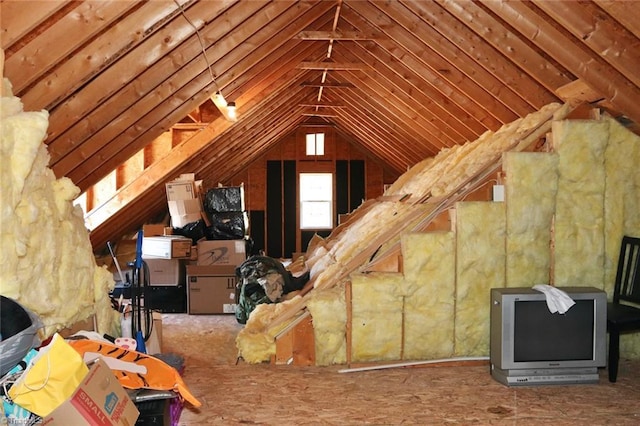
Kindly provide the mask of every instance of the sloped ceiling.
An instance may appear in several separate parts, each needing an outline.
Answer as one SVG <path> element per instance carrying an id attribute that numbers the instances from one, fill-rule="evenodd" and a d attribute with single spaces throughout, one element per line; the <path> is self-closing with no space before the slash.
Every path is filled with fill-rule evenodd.
<path id="1" fill-rule="evenodd" d="M 232 1 L 228 0 L 80 1 L 36 1 L 4 0 L 0 3 L 4 71 L 27 110 L 47 109 L 50 113 L 48 144 L 54 174 L 71 178 L 83 192 L 176 123 L 191 124 L 202 129 L 192 141 L 117 197 L 120 206 L 106 223 L 91 233 L 94 248 L 119 231 L 136 227 L 165 207 L 164 182 L 186 171 L 206 180 L 224 182 L 262 154 L 279 139 L 309 119 L 330 123 L 347 139 L 369 151 L 398 173 L 444 148 L 463 143 L 550 103 L 566 100 L 589 102 L 602 108 L 633 128 L 640 122 L 640 8 L 635 1 L 470 1 L 466 0 L 408 1 Z M 216 90 L 238 106 L 239 120 L 231 124 L 218 111 L 202 124 L 198 109 L 209 105 Z"/>

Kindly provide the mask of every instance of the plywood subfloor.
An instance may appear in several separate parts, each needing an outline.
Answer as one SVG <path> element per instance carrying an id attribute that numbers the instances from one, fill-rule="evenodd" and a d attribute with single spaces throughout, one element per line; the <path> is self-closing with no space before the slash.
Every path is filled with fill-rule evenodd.
<path id="1" fill-rule="evenodd" d="M 163 314 L 163 352 L 181 355 L 185 360 L 184 380 L 192 393 L 203 403 L 200 409 L 184 407 L 179 424 L 183 426 L 256 424 L 263 425 L 381 425 L 415 424 L 424 425 L 458 424 L 463 425 L 640 425 L 640 361 L 621 361 L 618 383 L 608 383 L 605 370 L 601 371 L 600 385 L 593 385 L 510 388 L 496 382 L 489 376 L 488 365 L 400 368 L 354 373 L 338 373 L 344 366 L 322 367 L 301 367 L 289 366 L 236 364 L 235 336 L 241 328 L 233 316 L 194 316 L 183 314 Z"/>

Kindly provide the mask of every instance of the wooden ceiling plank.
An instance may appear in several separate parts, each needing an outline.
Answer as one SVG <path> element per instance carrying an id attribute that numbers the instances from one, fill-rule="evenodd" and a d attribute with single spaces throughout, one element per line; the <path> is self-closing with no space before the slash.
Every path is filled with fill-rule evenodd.
<path id="1" fill-rule="evenodd" d="M 362 47 L 349 50 L 362 61 L 368 63 L 370 67 L 390 80 L 395 81 L 397 86 L 402 87 L 405 92 L 414 99 L 419 106 L 418 110 L 426 118 L 436 117 L 443 122 L 445 126 L 455 129 L 452 133 L 459 136 L 451 136 L 452 140 L 459 142 L 471 139 L 489 129 L 499 127 L 500 123 L 492 117 L 485 114 L 481 111 L 475 109 L 470 111 L 463 109 L 430 82 L 414 71 L 415 67 L 409 67 L 406 62 L 402 61 L 391 54 L 383 47 L 391 42 L 383 41 L 381 43 L 365 42 L 357 44 Z M 345 10 L 345 17 L 359 26 L 367 25 Z M 393 78 L 391 72 L 395 73 L 397 77 Z"/>
<path id="2" fill-rule="evenodd" d="M 640 40 L 622 26 L 605 14 L 594 3 L 578 2 L 553 2 L 534 0 L 534 4 L 572 33 L 576 37 L 613 67 L 636 85 L 640 85 Z M 636 4 L 636 8 L 640 5 Z"/>
<path id="3" fill-rule="evenodd" d="M 638 38 L 640 38 L 640 25 L 637 24 L 640 22 L 640 8 L 637 7 L 637 3 L 632 1 L 608 0 L 593 0 L 599 7 L 606 11 L 609 15 L 615 19 Z"/>
<path id="4" fill-rule="evenodd" d="M 518 116 L 524 116 L 536 110 L 535 106 L 528 102 L 510 87 L 504 83 L 468 55 L 466 50 L 461 49 L 437 31 L 431 23 L 420 19 L 413 11 L 399 2 L 389 2 L 385 3 L 375 3 L 376 7 L 384 13 L 394 22 L 424 46 L 422 50 L 427 49 L 420 57 L 427 58 L 429 66 L 433 68 L 458 86 L 463 87 L 463 82 L 471 82 L 491 97 L 496 104 L 501 104 Z M 496 60 L 492 56 L 489 60 Z M 441 22 L 436 22 L 437 27 Z M 478 95 L 472 94 L 474 98 Z"/>
<path id="5" fill-rule="evenodd" d="M 133 83 L 123 87 L 106 100 L 94 106 L 85 119 L 75 124 L 49 142 L 49 150 L 52 158 L 51 163 L 55 172 L 65 175 L 71 171 L 78 159 L 72 152 L 83 145 L 88 145 L 93 148 L 85 148 L 85 152 L 90 156 L 102 145 L 91 141 L 109 141 L 136 119 L 144 114 L 170 96 L 172 91 L 177 90 L 204 69 L 208 77 L 205 81 L 211 83 L 209 72 L 202 57 L 202 51 L 197 35 L 192 33 L 187 43 L 182 44 L 174 54 L 163 57 L 156 63 L 143 70 L 139 76 L 133 76 Z M 229 40 L 225 46 L 223 39 L 217 46 L 218 51 L 209 46 L 208 53 L 210 61 L 218 60 L 224 53 L 223 48 L 234 46 Z M 131 66 L 128 60 L 117 66 L 111 67 L 108 73 L 102 73 L 107 77 L 120 71 L 122 67 Z M 198 102 L 194 106 L 204 101 L 211 93 L 202 93 Z M 84 93 L 101 90 L 96 84 L 90 89 L 85 89 Z M 78 108 L 89 109 L 78 100 Z M 203 31 L 202 37 L 214 36 Z M 140 45 L 139 49 L 149 48 L 149 46 Z M 252 11 L 247 11 L 247 17 L 253 15 Z M 244 16 L 237 16 L 239 23 Z M 178 59 L 186 62 L 181 64 L 177 63 Z M 185 22 L 185 28 L 192 30 Z M 55 117 L 58 109 L 51 114 Z M 221 9 L 215 9 L 217 14 Z M 215 92 L 215 87 L 209 90 Z M 202 19 L 208 18 L 205 14 Z M 134 56 L 129 60 L 135 60 Z M 217 28 L 214 23 L 213 28 Z"/>
<path id="6" fill-rule="evenodd" d="M 394 58 L 416 76 L 420 76 L 425 84 L 421 84 L 414 80 L 414 84 L 427 94 L 430 99 L 438 100 L 440 105 L 448 110 L 452 114 L 464 110 L 487 128 L 495 130 L 501 126 L 501 122 L 485 109 L 477 108 L 475 103 L 464 94 L 451 85 L 431 69 L 425 66 L 406 50 L 398 48 L 396 43 L 390 39 L 380 39 L 375 43 L 385 52 L 379 51 L 375 52 L 376 57 L 383 58 L 387 55 L 385 61 L 387 62 Z M 347 8 L 343 13 L 343 17 L 357 26 L 366 25 L 360 16 Z M 368 49 L 376 48 L 369 41 L 362 44 Z M 471 122 L 466 125 L 472 127 Z"/>
<path id="7" fill-rule="evenodd" d="M 480 37 L 435 2 L 402 1 L 405 6 L 421 18 L 423 23 L 431 26 L 442 38 L 447 40 L 459 49 L 459 54 L 453 51 L 444 51 L 440 53 L 445 57 L 458 58 L 467 54 L 474 62 L 470 66 L 476 68 L 481 67 L 491 74 L 494 78 L 500 82 L 500 87 L 493 93 L 500 99 L 507 99 L 507 93 L 501 93 L 507 88 L 529 104 L 535 111 L 550 103 L 559 101 L 553 92 L 546 88 L 522 70 L 491 44 Z M 435 49 L 440 49 L 442 44 L 433 39 Z M 423 39 L 424 43 L 430 43 L 429 39 Z M 482 83 L 483 77 L 479 74 L 478 78 Z"/>
<path id="8" fill-rule="evenodd" d="M 374 128 L 364 125 L 368 121 L 361 121 L 364 119 L 355 114 L 338 114 L 341 116 L 334 120 L 343 131 L 349 134 L 355 139 L 362 141 L 367 141 L 364 148 L 378 158 L 384 158 L 385 164 L 397 173 L 402 173 L 414 161 L 402 155 L 402 151 L 392 146 L 384 136 L 384 132 L 377 132 Z"/>
<path id="9" fill-rule="evenodd" d="M 401 151 L 406 162 L 412 163 L 429 155 L 439 151 L 440 148 L 429 148 L 425 146 L 419 135 L 406 133 L 411 129 L 404 129 L 383 111 L 379 111 L 380 107 L 379 104 L 375 104 L 373 98 L 369 95 L 361 96 L 359 91 L 343 94 L 343 98 L 354 105 L 358 105 L 361 107 L 356 109 L 351 109 L 347 112 L 339 110 L 335 112 L 342 117 L 348 116 L 351 117 L 357 117 L 359 125 L 365 127 L 367 132 L 374 132 L 377 138 L 381 138 L 385 144 L 392 146 Z"/>
<path id="10" fill-rule="evenodd" d="M 25 88 L 55 67 L 57 63 L 72 54 L 84 44 L 108 27 L 116 20 L 137 4 L 130 2 L 119 2 L 85 1 L 70 14 L 66 15 L 43 33 L 19 50 L 6 61 L 6 70 L 13 76 L 12 81 L 14 93 L 20 96 Z"/>
<path id="11" fill-rule="evenodd" d="M 384 78 L 397 88 L 404 94 L 404 100 L 419 117 L 415 117 L 411 121 L 417 120 L 422 123 L 434 137 L 440 140 L 444 146 L 451 146 L 466 140 L 475 139 L 477 135 L 485 132 L 487 128 L 443 97 L 439 92 L 433 91 L 423 81 L 419 76 L 414 75 L 413 71 L 407 68 L 394 57 L 390 56 L 376 45 L 369 45 L 350 49 L 350 53 L 354 54 L 362 61 L 368 63 L 371 68 L 376 70 L 377 74 Z M 443 105 L 448 105 L 451 112 L 443 108 Z M 387 56 L 377 57 L 378 54 Z M 434 98 L 428 97 L 430 93 Z M 469 127 L 475 125 L 475 129 Z"/>
<path id="12" fill-rule="evenodd" d="M 158 29 L 158 20 L 163 21 L 178 13 L 174 2 L 158 1 L 144 3 L 118 24 L 110 27 L 98 37 L 85 45 L 72 56 L 67 58 L 56 65 L 56 72 L 41 77 L 21 96 L 26 108 L 33 110 L 46 109 L 51 111 L 105 68 L 116 61 L 149 37 Z"/>
<path id="13" fill-rule="evenodd" d="M 130 138 L 136 138 L 129 129 L 116 138 L 115 141 L 123 139 L 121 142 L 110 142 L 114 147 L 102 147 L 99 152 L 105 153 L 109 152 L 109 154 L 101 154 L 103 165 L 101 168 L 108 171 L 108 167 L 115 167 L 114 161 L 118 158 L 122 161 L 121 157 L 126 155 L 126 158 L 136 152 L 134 149 L 143 143 L 139 142 L 133 142 Z M 183 95 L 182 99 L 195 99 L 196 102 L 203 102 L 206 98 L 211 90 L 210 88 L 208 93 L 206 89 L 208 83 L 210 87 L 210 82 L 207 80 L 208 72 L 203 70 L 198 78 L 201 83 L 199 87 L 191 81 L 190 86 L 196 89 L 188 89 L 192 94 Z M 72 173 L 73 176 L 77 176 L 78 179 L 83 179 L 84 182 L 91 182 L 93 180 L 101 178 L 100 174 L 93 175 L 89 181 L 85 178 L 92 174 L 91 170 L 95 170 L 95 164 L 93 169 L 85 168 L 82 174 L 80 171 Z M 301 25 L 305 25 L 306 19 L 292 20 L 286 16 L 282 17 L 291 27 L 289 31 L 299 31 Z M 148 129 L 141 133 L 145 134 L 150 131 L 148 128 L 152 124 L 142 124 L 139 120 L 134 126 L 128 128 L 131 129 Z M 311 20 L 316 18 L 318 14 L 322 14 L 324 10 L 320 9 L 316 11 L 310 11 L 307 15 L 307 19 Z M 171 113 L 166 117 L 174 117 L 173 120 L 179 119 L 179 117 L 175 118 L 175 111 L 183 111 L 184 107 L 177 109 L 173 107 L 168 108 Z M 163 127 L 172 125 L 165 117 L 164 119 L 155 118 L 157 123 L 164 123 Z M 158 88 L 153 94 L 153 96 L 158 96 L 164 99 L 170 97 L 169 94 L 158 94 Z M 159 135 L 164 129 L 160 128 L 159 124 L 155 126 L 155 130 L 150 133 Z M 231 62 L 235 60 L 233 55 L 224 55 L 222 60 Z M 117 146 L 125 147 L 126 153 L 124 151 L 120 154 L 115 154 L 118 150 Z M 256 49 L 252 52 L 256 55 L 264 56 L 260 49 Z M 227 78 L 224 74 L 218 78 L 223 81 Z M 82 188 L 87 184 L 85 183 L 76 183 Z M 178 87 L 181 85 L 177 84 L 167 86 L 169 89 L 174 86 Z M 127 116 L 131 115 L 131 109 L 127 109 Z M 105 161 L 104 158 L 114 158 L 114 160 Z M 255 64 L 250 64 L 249 68 L 253 69 Z M 273 45 L 271 49 L 276 50 L 277 46 Z M 237 102 L 238 106 L 243 105 L 241 101 Z M 158 111 L 155 112 L 154 117 L 158 117 Z M 152 122 L 150 117 L 146 118 L 150 123 Z M 185 108 L 193 108 L 193 106 L 186 105 L 188 106 Z M 230 64 L 223 68 L 227 68 L 232 65 Z M 68 164 L 73 166 L 73 161 Z M 86 162 L 90 162 L 94 159 L 90 159 Z M 289 66 L 293 69 L 293 64 Z M 134 113 L 133 118 L 137 117 Z M 84 172 L 85 179 L 82 177 Z M 301 42 L 295 42 L 296 45 Z M 88 163 L 85 167 L 89 167 Z M 110 126 L 113 126 L 113 122 Z M 202 93 L 204 89 L 204 94 Z"/>
<path id="14" fill-rule="evenodd" d="M 485 110 L 486 114 L 494 117 L 502 124 L 510 122 L 517 118 L 517 114 L 499 102 L 489 93 L 476 83 L 467 78 L 456 68 L 448 64 L 443 63 L 435 52 L 406 30 L 397 25 L 394 21 L 373 9 L 363 2 L 348 3 L 354 10 L 368 20 L 395 42 L 385 47 L 390 53 L 408 63 L 407 56 L 415 58 L 414 64 L 416 73 L 424 75 L 429 75 L 428 80 L 438 82 L 444 94 L 458 93 L 457 101 L 462 108 L 469 109 Z"/>
<path id="15" fill-rule="evenodd" d="M 140 79 L 144 78 L 140 84 L 126 88 L 99 106 L 85 122 L 93 125 L 90 133 L 77 125 L 73 133 L 66 132 L 63 139 L 72 140 L 77 144 L 86 140 L 88 136 L 97 140 L 110 140 L 125 123 L 134 119 L 136 115 L 142 115 L 146 113 L 142 104 L 145 99 L 158 99 L 159 92 L 168 91 L 160 96 L 161 100 L 171 96 L 171 87 L 175 90 L 183 85 L 193 75 L 198 73 L 205 63 L 199 55 L 200 49 L 196 41 L 196 36 L 192 36 L 195 44 L 183 45 L 180 54 L 183 58 L 194 56 L 194 60 L 180 67 L 177 72 L 155 88 L 152 84 L 163 79 L 174 66 L 165 59 L 146 71 Z M 225 54 L 225 48 L 233 49 L 239 41 L 237 37 L 233 37 L 233 33 L 229 33 L 218 40 L 217 44 L 208 48 L 209 57 L 211 62 L 216 61 L 216 65 L 220 70 L 229 68 L 234 58 L 243 56 L 242 49 L 234 50 L 233 54 Z M 253 27 L 257 26 L 256 19 L 263 17 L 265 23 L 271 14 L 255 14 L 249 9 L 244 15 L 256 17 L 253 22 L 249 22 Z M 64 156 L 57 151 L 55 140 L 50 146 L 54 166 L 56 158 Z M 193 99 L 195 104 L 201 103 L 211 95 L 204 92 Z M 264 36 L 262 40 L 255 40 L 251 42 L 261 46 L 265 43 Z M 279 2 L 275 4 L 284 7 L 279 10 L 285 10 L 289 4 Z M 204 31 L 202 36 L 211 37 L 215 36 Z M 117 114 L 125 114 L 124 118 L 116 120 Z M 216 20 L 210 25 L 217 28 Z M 222 84 L 222 79 L 218 77 L 218 84 Z M 63 167 L 60 172 L 68 172 Z M 245 49 L 250 48 L 252 44 L 248 44 Z M 262 47 L 253 51 L 261 51 Z M 209 91 L 217 89 L 209 87 Z M 182 82 L 179 76 L 184 76 Z M 145 92 L 139 92 L 143 87 Z M 185 51 L 188 46 L 189 54 Z M 154 104 L 144 103 L 150 106 Z"/>
<path id="16" fill-rule="evenodd" d="M 89 82 L 83 86 L 81 91 L 72 95 L 50 112 L 49 142 L 54 160 L 60 155 L 55 147 L 57 137 L 73 125 L 84 118 L 96 108 L 112 101 L 111 107 L 117 112 L 126 109 L 128 105 L 153 89 L 158 83 L 147 76 L 158 69 L 158 63 L 162 63 L 165 68 L 161 78 L 166 78 L 166 74 L 181 67 L 182 62 L 201 54 L 201 48 L 191 26 L 181 16 L 177 16 L 130 51 L 97 75 Z M 211 20 L 229 4 L 234 0 L 222 0 L 211 4 L 197 3 L 190 9 L 203 20 Z M 113 102 L 114 95 L 123 90 L 123 85 L 127 91 L 133 92 L 132 101 L 121 104 Z M 184 41 L 188 41 L 186 45 L 192 49 L 193 54 L 189 57 L 175 57 L 171 54 L 178 46 L 185 50 Z M 135 23 L 126 21 L 122 24 L 135 27 Z"/>
<path id="17" fill-rule="evenodd" d="M 549 61 L 541 51 L 535 49 L 535 47 L 512 32 L 493 16 L 486 11 L 479 3 L 470 1 L 434 0 L 441 7 L 446 10 L 475 33 L 483 40 L 501 53 L 549 91 L 555 91 L 555 89 L 572 81 L 573 77 L 566 69 L 561 68 L 554 61 Z"/>
<path id="18" fill-rule="evenodd" d="M 456 143 L 445 130 L 437 127 L 423 116 L 419 116 L 408 104 L 413 102 L 412 99 L 395 88 L 367 76 L 352 78 L 359 78 L 358 88 L 365 93 L 367 98 L 376 99 L 384 98 L 387 102 L 380 102 L 376 112 L 384 115 L 390 122 L 394 123 L 394 127 L 406 129 L 413 137 L 419 145 L 424 145 L 431 146 L 436 152 L 446 147 L 455 145 Z M 359 109 L 362 105 L 354 104 L 353 108 Z M 410 137 L 408 133 L 406 137 Z"/>
<path id="19" fill-rule="evenodd" d="M 17 41 L 36 28 L 61 9 L 68 3 L 66 0 L 50 0 L 44 1 L 33 2 L 26 8 L 24 2 L 14 1 L 6 1 L 0 2 L 0 29 L 2 34 L 1 43 L 1 48 L 6 51 Z M 8 57 L 10 52 L 7 52 Z"/>
<path id="20" fill-rule="evenodd" d="M 584 49 L 577 47 L 575 42 L 567 37 L 529 8 L 527 4 L 516 2 L 501 3 L 495 2 L 489 2 L 482 4 L 511 24 L 511 25 L 524 36 L 528 38 L 551 57 L 560 63 L 591 87 L 601 93 L 618 109 L 625 112 L 627 116 L 636 122 L 640 122 L 640 105 L 637 101 L 640 97 L 640 89 L 622 76 L 606 62 L 594 54 L 588 54 Z"/>

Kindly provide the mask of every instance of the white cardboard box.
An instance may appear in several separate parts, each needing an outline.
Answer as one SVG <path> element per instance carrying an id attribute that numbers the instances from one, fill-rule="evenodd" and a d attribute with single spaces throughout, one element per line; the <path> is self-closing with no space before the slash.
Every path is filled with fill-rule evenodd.
<path id="1" fill-rule="evenodd" d="M 156 237 L 144 237 L 142 245 L 142 254 L 143 258 L 160 258 L 164 259 L 181 258 L 189 258 L 191 254 L 192 239 L 181 236 L 158 236 Z"/>
<path id="2" fill-rule="evenodd" d="M 152 258 L 145 258 L 144 261 L 147 265 L 149 273 L 149 284 L 153 286 L 175 286 L 185 283 L 185 269 L 184 260 L 174 258 L 170 259 Z"/>

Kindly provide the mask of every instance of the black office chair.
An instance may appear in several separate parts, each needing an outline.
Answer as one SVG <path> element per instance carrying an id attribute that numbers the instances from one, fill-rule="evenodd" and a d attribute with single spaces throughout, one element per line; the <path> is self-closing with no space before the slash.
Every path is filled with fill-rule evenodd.
<path id="1" fill-rule="evenodd" d="M 620 334 L 624 332 L 640 331 L 640 238 L 624 236 L 622 241 L 612 302 L 607 305 L 607 329 L 609 333 L 608 373 L 610 382 L 616 382 L 618 369 L 619 355 L 619 342 Z M 636 308 L 625 303 L 637 304 Z"/>

